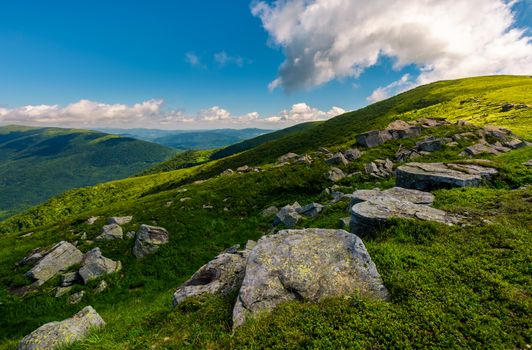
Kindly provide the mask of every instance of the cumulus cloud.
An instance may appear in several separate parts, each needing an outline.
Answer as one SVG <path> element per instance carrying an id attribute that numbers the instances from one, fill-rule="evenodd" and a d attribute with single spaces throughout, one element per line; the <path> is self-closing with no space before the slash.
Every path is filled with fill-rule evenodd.
<path id="1" fill-rule="evenodd" d="M 385 99 L 399 92 L 403 92 L 403 91 L 407 90 L 415 84 L 411 79 L 410 74 L 404 74 L 399 80 L 395 81 L 384 87 L 380 87 L 373 91 L 371 95 L 367 97 L 367 101 L 372 103 L 380 101 Z"/>
<path id="2" fill-rule="evenodd" d="M 188 114 L 180 110 L 163 108 L 163 100 L 153 99 L 131 105 L 121 104 L 107 104 L 84 99 L 63 107 L 56 105 L 29 105 L 12 109 L 0 108 L 0 124 L 18 124 L 38 126 L 51 126 L 97 128 L 111 127 L 116 128 L 129 128 L 140 127 L 173 129 L 207 129 L 233 127 L 233 128 L 250 127 L 262 127 L 279 128 L 307 121 L 325 120 L 345 112 L 341 107 L 333 107 L 328 111 L 324 111 L 311 107 L 304 103 L 294 104 L 290 109 L 284 110 L 275 115 L 263 116 L 255 111 L 240 115 L 234 115 L 223 107 L 215 106 L 201 110 L 194 114 Z"/>
<path id="3" fill-rule="evenodd" d="M 366 69 L 377 64 L 382 56 L 394 58 L 394 68 L 399 70 L 406 65 L 415 64 L 421 72 L 412 84 L 422 84 L 438 80 L 490 74 L 532 74 L 532 42 L 525 29 L 515 28 L 515 15 L 511 10 L 516 1 L 492 0 L 411 0 L 407 1 L 387 0 L 277 0 L 273 2 L 255 1 L 251 8 L 253 15 L 259 17 L 273 44 L 283 48 L 285 59 L 279 70 L 279 76 L 269 84 L 269 89 L 282 87 L 287 91 L 318 86 L 337 78 L 358 77 Z M 382 88 L 374 93 L 376 99 L 392 91 L 397 86 Z"/>

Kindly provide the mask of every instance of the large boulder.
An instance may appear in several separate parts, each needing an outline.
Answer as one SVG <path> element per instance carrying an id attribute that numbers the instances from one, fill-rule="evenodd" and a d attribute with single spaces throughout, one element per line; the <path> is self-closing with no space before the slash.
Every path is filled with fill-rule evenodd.
<path id="1" fill-rule="evenodd" d="M 388 125 L 386 129 L 391 135 L 393 139 L 411 138 L 420 136 L 422 128 L 417 125 L 413 125 L 401 120 L 396 120 Z"/>
<path id="2" fill-rule="evenodd" d="M 470 164 L 431 163 L 418 163 L 412 162 L 398 167 L 396 170 L 396 183 L 399 187 L 423 190 L 428 190 L 441 188 L 464 187 L 475 187 L 480 185 L 482 179 L 487 178 L 497 173 L 497 170 L 492 168 Z"/>
<path id="3" fill-rule="evenodd" d="M 173 305 L 177 305 L 186 299 L 193 296 L 200 296 L 208 294 L 226 295 L 238 291 L 242 283 L 244 276 L 247 258 L 249 250 L 237 251 L 230 250 L 219 254 L 216 258 L 204 265 L 188 280 L 179 287 L 178 287 L 173 296 Z"/>
<path id="4" fill-rule="evenodd" d="M 366 201 L 355 204 L 351 209 L 350 231 L 358 235 L 365 236 L 371 233 L 382 226 L 391 218 L 401 218 L 416 219 L 437 222 L 450 225 L 456 224 L 460 221 L 458 217 L 452 215 L 444 211 L 420 204 L 416 204 L 408 201 L 390 197 L 383 196 L 383 197 L 372 198 Z"/>
<path id="5" fill-rule="evenodd" d="M 97 237 L 96 236 L 96 240 L 116 240 L 123 239 L 123 231 L 120 225 L 116 223 L 105 225 L 102 228 L 102 234 Z"/>
<path id="6" fill-rule="evenodd" d="M 374 130 L 362 134 L 356 135 L 356 140 L 358 144 L 367 147 L 375 147 L 385 143 L 385 142 L 394 138 L 387 129 L 382 131 L 378 130 Z"/>
<path id="7" fill-rule="evenodd" d="M 22 339 L 19 344 L 18 350 L 52 350 L 73 343 L 86 337 L 92 329 L 103 327 L 105 323 L 101 317 L 91 306 L 87 306 L 72 317 L 59 322 L 51 322 L 43 325 Z"/>
<path id="8" fill-rule="evenodd" d="M 433 203 L 434 199 L 434 195 L 430 193 L 412 189 L 407 189 L 399 187 L 394 187 L 383 191 L 379 190 L 381 189 L 358 190 L 348 197 L 352 198 L 351 199 L 351 207 L 356 204 L 362 202 L 372 200 L 379 198 L 391 198 L 408 201 L 412 203 L 429 205 Z"/>
<path id="9" fill-rule="evenodd" d="M 138 258 L 142 258 L 147 255 L 155 253 L 161 245 L 167 244 L 169 241 L 169 233 L 165 228 L 161 227 L 152 226 L 143 224 L 140 227 L 136 235 L 135 245 L 133 249 L 133 254 Z"/>
<path id="10" fill-rule="evenodd" d="M 83 253 L 70 243 L 62 240 L 61 242 L 52 247 L 48 253 L 30 270 L 26 274 L 27 276 L 36 280 L 41 284 L 53 277 L 60 272 L 66 271 L 70 267 L 81 262 L 83 258 Z"/>
<path id="11" fill-rule="evenodd" d="M 99 277 L 112 273 L 117 272 L 121 270 L 122 265 L 120 261 L 114 261 L 110 259 L 103 256 L 101 252 L 100 248 L 97 247 L 89 251 L 84 255 L 82 263 L 82 267 L 79 269 L 78 274 L 82 279 L 84 284 L 86 284 L 90 281 Z"/>
<path id="12" fill-rule="evenodd" d="M 246 319 L 256 313 L 263 311 L 269 311 L 281 303 L 295 300 L 316 302 L 328 297 L 348 296 L 356 293 L 364 297 L 384 300 L 388 300 L 388 292 L 361 239 L 355 235 L 342 230 L 314 229 L 285 230 L 273 235 L 263 236 L 250 253 L 247 264 L 244 279 L 233 312 L 233 325 L 237 327 L 243 324 Z"/>

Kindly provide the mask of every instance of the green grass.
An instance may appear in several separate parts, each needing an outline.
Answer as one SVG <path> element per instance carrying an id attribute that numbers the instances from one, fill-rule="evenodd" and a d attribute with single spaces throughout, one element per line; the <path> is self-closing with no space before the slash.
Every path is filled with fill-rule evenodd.
<path id="1" fill-rule="evenodd" d="M 532 158 L 531 146 L 497 156 L 481 156 L 499 170 L 499 174 L 481 188 L 435 190 L 435 207 L 466 216 L 468 225 L 451 227 L 412 220 L 396 220 L 363 240 L 391 294 L 391 303 L 363 300 L 356 296 L 326 300 L 320 303 L 287 303 L 276 308 L 272 314 L 259 316 L 234 332 L 231 328 L 231 314 L 236 295 L 190 300 L 173 309 L 170 302 L 174 289 L 225 248 L 271 232 L 271 218 L 261 218 L 260 211 L 272 205 L 280 206 L 297 201 L 302 204 L 318 201 L 323 203 L 330 199 L 322 191 L 333 184 L 324 178 L 328 165 L 317 157 L 312 166 L 298 165 L 276 168 L 267 163 L 276 156 L 253 160 L 264 167 L 264 172 L 213 177 L 217 170 L 248 163 L 271 146 L 273 154 L 286 151 L 280 139 L 232 156 L 190 168 L 122 180 L 69 192 L 29 211 L 1 223 L 0 270 L 0 349 L 13 349 L 22 337 L 44 323 L 69 317 L 86 305 L 93 305 L 108 325 L 68 349 L 194 349 L 261 348 L 284 349 L 309 348 L 319 349 L 468 348 L 522 349 L 531 344 L 532 240 L 532 205 L 530 191 L 532 172 L 522 163 Z M 74 241 L 85 231 L 91 240 L 98 235 L 107 216 L 134 215 L 133 221 L 123 227 L 125 231 L 136 230 L 141 223 L 161 225 L 171 232 L 170 243 L 145 260 L 137 261 L 131 254 L 133 240 L 97 242 L 105 256 L 122 261 L 123 271 L 104 277 L 110 288 L 101 294 L 94 294 L 92 289 L 99 281 L 77 288 L 87 290 L 86 298 L 78 305 L 67 305 L 66 297 L 55 299 L 52 292 L 58 280 L 49 281 L 39 291 L 22 298 L 11 295 L 7 288 L 25 284 L 24 269 L 13 265 L 34 247 L 51 245 L 62 239 Z M 285 141 L 302 143 L 298 151 L 325 146 L 336 149 L 352 144 L 351 133 L 385 125 L 393 115 L 376 114 L 376 124 L 358 126 L 357 116 L 341 129 L 322 129 L 328 124 L 340 125 L 335 119 L 285 137 Z M 302 221 L 297 227 L 337 228 L 338 219 L 347 216 L 347 202 L 339 202 L 325 210 L 319 217 Z M 362 174 L 338 182 L 339 189 L 346 193 L 359 188 L 392 187 L 393 179 L 377 180 Z M 395 141 L 365 151 L 363 157 L 343 168 L 347 172 L 360 170 L 365 162 L 394 154 L 400 142 Z M 424 161 L 465 161 L 458 154 L 473 141 L 461 141 L 457 148 L 445 148 L 419 160 Z M 451 125 L 424 132 L 441 137 L 475 128 Z M 94 214 L 102 217 L 94 226 L 87 226 L 84 221 Z M 394 108 L 403 110 L 410 105 L 403 96 Z M 312 145 L 300 136 L 307 133 L 315 138 Z M 400 140 L 403 145 L 410 146 L 420 139 Z M 449 88 L 450 82 L 434 84 L 437 89 Z M 85 252 L 95 246 L 84 243 L 78 247 Z M 503 76 L 493 89 L 498 89 L 508 78 Z M 451 89 L 450 98 L 460 99 L 460 94 Z M 21 236 L 30 229 L 35 234 L 25 238 Z M 442 92 L 433 97 L 440 100 L 446 96 Z M 206 178 L 206 182 L 194 183 L 199 178 Z M 212 205 L 214 209 L 203 209 L 203 205 Z M 309 133 L 316 128 L 325 132 Z M 185 196 L 192 200 L 181 202 Z"/>

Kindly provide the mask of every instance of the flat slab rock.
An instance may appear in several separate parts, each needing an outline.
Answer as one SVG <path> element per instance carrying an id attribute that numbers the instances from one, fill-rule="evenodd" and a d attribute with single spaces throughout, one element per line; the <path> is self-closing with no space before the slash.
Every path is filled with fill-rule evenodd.
<path id="1" fill-rule="evenodd" d="M 444 211 L 421 204 L 416 204 L 408 201 L 386 196 L 373 198 L 368 200 L 354 205 L 351 209 L 350 231 L 359 235 L 364 236 L 372 232 L 376 229 L 384 225 L 386 221 L 392 218 L 409 218 L 436 222 L 451 225 L 461 222 L 459 218 Z"/>
<path id="2" fill-rule="evenodd" d="M 37 263 L 33 268 L 26 273 L 27 276 L 43 283 L 53 277 L 60 272 L 66 271 L 70 266 L 81 263 L 83 257 L 83 253 L 70 243 L 65 241 L 61 241 L 50 249 L 50 251 L 40 260 Z"/>
<path id="3" fill-rule="evenodd" d="M 327 297 L 347 296 L 358 293 L 363 297 L 385 300 L 389 298 L 388 292 L 361 239 L 355 235 L 342 230 L 312 228 L 300 230 L 284 230 L 274 235 L 263 236 L 249 254 L 244 279 L 233 312 L 233 326 L 237 327 L 243 324 L 247 318 L 261 311 L 270 311 L 281 303 L 294 300 L 315 302 Z"/>
<path id="4" fill-rule="evenodd" d="M 193 276 L 179 287 L 178 287 L 173 296 L 173 306 L 177 305 L 186 299 L 193 296 L 200 296 L 208 294 L 226 295 L 238 291 L 242 283 L 244 276 L 246 263 L 249 252 L 250 251 L 246 249 L 242 251 L 231 251 L 223 252 L 214 259 L 201 267 Z"/>
<path id="5" fill-rule="evenodd" d="M 417 163 L 413 162 L 400 166 L 396 169 L 396 183 L 399 187 L 422 190 L 428 190 L 441 188 L 464 187 L 476 187 L 480 185 L 482 180 L 491 176 L 497 173 L 497 169 L 477 165 L 469 164 L 428 163 Z"/>
<path id="6" fill-rule="evenodd" d="M 417 204 L 422 204 L 429 205 L 434 202 L 434 195 L 428 192 L 421 191 L 412 189 L 407 189 L 399 187 L 395 187 L 382 191 L 380 189 L 358 190 L 354 192 L 350 195 L 351 201 L 350 207 L 358 203 L 370 200 L 381 198 L 392 198 L 400 200 L 405 200 Z"/>
<path id="7" fill-rule="evenodd" d="M 86 337 L 89 333 L 91 329 L 103 327 L 105 323 L 101 317 L 91 306 L 87 306 L 72 317 L 59 322 L 51 322 L 43 325 L 22 339 L 19 344 L 18 350 L 50 350 L 73 343 Z"/>

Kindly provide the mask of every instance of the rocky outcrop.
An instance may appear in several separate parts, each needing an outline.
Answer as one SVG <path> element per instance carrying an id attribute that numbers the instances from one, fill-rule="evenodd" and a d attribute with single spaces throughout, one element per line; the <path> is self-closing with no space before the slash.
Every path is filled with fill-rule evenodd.
<path id="1" fill-rule="evenodd" d="M 96 240 L 114 240 L 123 239 L 123 232 L 122 227 L 118 224 L 114 223 L 112 224 L 106 225 L 102 227 L 102 234 L 97 237 L 96 236 Z"/>
<path id="2" fill-rule="evenodd" d="M 382 226 L 391 218 L 399 218 L 416 219 L 437 222 L 450 225 L 456 224 L 460 221 L 458 217 L 451 215 L 444 211 L 420 204 L 416 204 L 405 200 L 384 195 L 370 198 L 369 200 L 355 204 L 351 209 L 350 231 L 361 236 L 366 236 Z"/>
<path id="3" fill-rule="evenodd" d="M 275 226 L 282 224 L 287 227 L 294 227 L 301 218 L 302 218 L 298 211 L 302 207 L 296 201 L 291 205 L 287 205 L 280 209 L 276 215 L 273 224 Z"/>
<path id="4" fill-rule="evenodd" d="M 146 256 L 154 253 L 158 250 L 160 246 L 169 242 L 169 233 L 165 228 L 161 227 L 152 226 L 143 224 L 140 227 L 136 235 L 135 245 L 133 249 L 133 254 L 138 258 L 142 258 Z"/>
<path id="5" fill-rule="evenodd" d="M 433 203 L 434 199 L 434 195 L 429 192 L 425 192 L 417 190 L 398 187 L 394 187 L 389 189 L 381 191 L 380 189 L 360 190 L 355 191 L 350 197 L 351 199 L 350 208 L 355 204 L 380 198 L 391 198 L 399 200 L 405 200 L 412 203 L 429 205 Z"/>
<path id="6" fill-rule="evenodd" d="M 107 223 L 109 225 L 113 224 L 122 225 L 127 224 L 132 221 L 133 217 L 134 216 L 124 216 L 120 217 L 110 217 Z"/>
<path id="7" fill-rule="evenodd" d="M 474 187 L 479 186 L 482 180 L 496 174 L 497 170 L 487 167 L 470 164 L 432 163 L 408 163 L 401 166 L 396 169 L 396 183 L 399 187 L 422 190 L 428 190 L 441 188 L 464 187 Z"/>
<path id="8" fill-rule="evenodd" d="M 84 254 L 73 245 L 65 241 L 62 241 L 50 249 L 50 250 L 33 268 L 26 273 L 27 276 L 38 281 L 38 284 L 42 284 L 60 272 L 66 271 L 70 267 L 81 262 Z"/>
<path id="9" fill-rule="evenodd" d="M 18 350 L 51 350 L 66 345 L 71 344 L 86 337 L 92 329 L 103 327 L 105 323 L 98 313 L 89 305 L 72 317 L 59 322 L 51 322 L 43 325 L 22 339 L 19 344 Z"/>
<path id="10" fill-rule="evenodd" d="M 347 296 L 357 293 L 364 297 L 384 300 L 388 299 L 388 293 L 377 270 L 360 238 L 355 235 L 342 230 L 316 229 L 306 229 L 302 230 L 285 230 L 273 235 L 263 236 L 250 253 L 245 271 L 245 276 L 233 312 L 233 323 L 235 327 L 242 325 L 247 318 L 259 312 L 272 310 L 276 306 L 284 302 L 294 300 L 315 302 L 327 297 Z"/>
<path id="11" fill-rule="evenodd" d="M 378 159 L 370 163 L 364 165 L 365 172 L 371 176 L 378 178 L 385 178 L 393 175 L 393 162 L 388 159 Z"/>
<path id="12" fill-rule="evenodd" d="M 346 175 L 341 169 L 334 167 L 333 167 L 327 172 L 326 176 L 330 181 L 337 182 L 341 180 L 346 177 Z"/>
<path id="13" fill-rule="evenodd" d="M 86 253 L 83 258 L 82 265 L 78 272 L 84 284 L 86 284 L 90 281 L 99 277 L 112 273 L 117 272 L 121 270 L 122 265 L 120 261 L 114 261 L 110 259 L 103 256 L 99 248 L 94 248 Z"/>
<path id="14" fill-rule="evenodd" d="M 173 306 L 177 305 L 189 297 L 206 295 L 207 294 L 226 295 L 238 291 L 242 283 L 244 276 L 246 263 L 249 250 L 238 251 L 234 249 L 222 253 L 214 259 L 201 267 L 193 276 L 179 287 L 178 287 L 173 296 Z"/>

